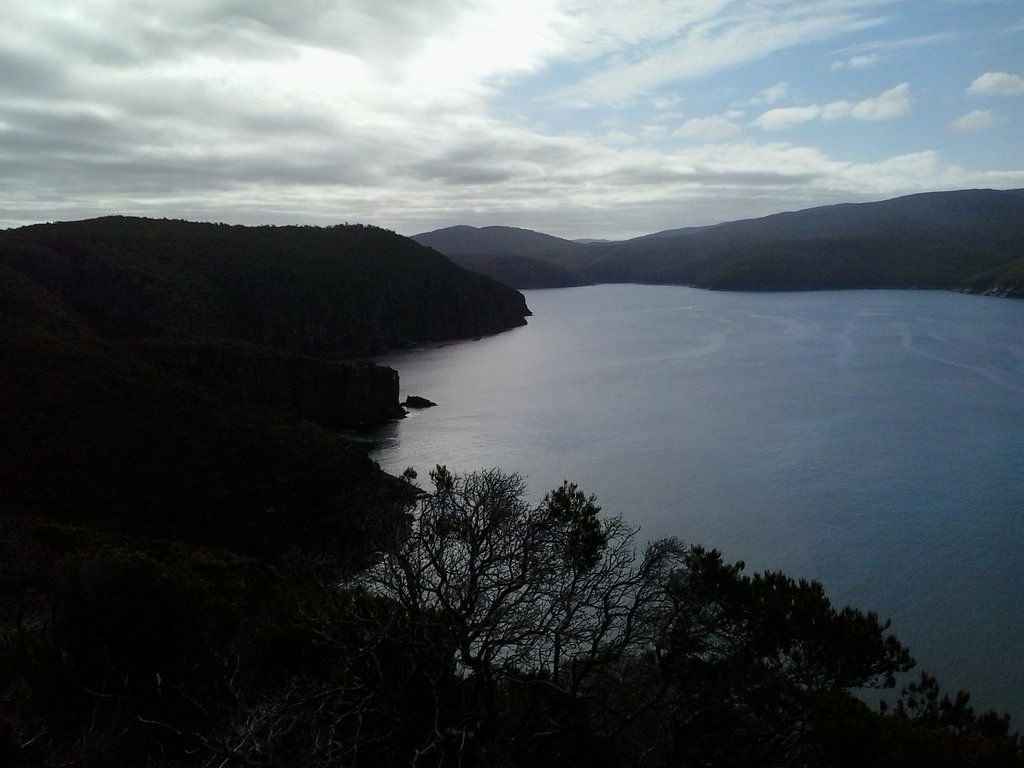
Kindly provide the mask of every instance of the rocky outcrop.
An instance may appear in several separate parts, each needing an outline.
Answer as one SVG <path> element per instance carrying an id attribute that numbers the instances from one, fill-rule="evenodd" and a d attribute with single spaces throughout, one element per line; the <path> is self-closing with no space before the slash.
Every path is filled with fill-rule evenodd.
<path id="1" fill-rule="evenodd" d="M 345 363 L 305 359 L 289 361 L 287 368 L 292 405 L 300 417 L 334 428 L 364 425 L 402 417 L 405 413 L 398 403 L 399 375 L 394 369 L 365 362 Z"/>
<path id="2" fill-rule="evenodd" d="M 426 398 L 420 396 L 410 395 L 402 402 L 402 406 L 406 408 L 418 409 L 422 409 L 436 406 L 437 404 Z"/>
<path id="3" fill-rule="evenodd" d="M 1007 264 L 999 268 L 977 275 L 965 282 L 961 289 L 965 292 L 1007 298 L 1024 298 L 1024 258 Z"/>

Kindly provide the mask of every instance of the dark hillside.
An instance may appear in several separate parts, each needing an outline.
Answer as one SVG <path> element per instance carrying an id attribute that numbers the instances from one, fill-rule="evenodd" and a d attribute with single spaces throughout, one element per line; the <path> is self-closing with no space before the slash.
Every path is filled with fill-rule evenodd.
<path id="1" fill-rule="evenodd" d="M 526 229 L 498 226 L 478 228 L 466 226 L 456 226 L 415 235 L 413 239 L 444 254 L 460 265 L 520 289 L 566 287 L 590 284 L 590 280 L 581 275 L 581 266 L 590 259 L 591 245 L 563 239 Z"/>
<path id="2" fill-rule="evenodd" d="M 219 765 L 257 764 L 237 750 L 264 711 L 289 712 L 269 725 L 316 720 L 322 698 L 311 709 L 294 703 L 332 686 L 358 657 L 359 640 L 325 636 L 324 613 L 345 622 L 350 612 L 337 599 L 337 582 L 363 569 L 404 530 L 415 489 L 382 471 L 361 447 L 334 429 L 401 416 L 397 372 L 368 362 L 337 359 L 400 346 L 497 332 L 526 322 L 523 296 L 404 238 L 372 228 L 249 228 L 117 217 L 0 231 L 0 766 Z M 303 765 L 323 731 L 307 724 L 294 748 L 286 737 L 266 764 Z M 338 705 L 319 717 L 336 728 L 347 708 Z"/>
<path id="3" fill-rule="evenodd" d="M 1005 297 L 1024 298 L 1024 258 L 1001 266 L 995 269 L 976 276 L 967 281 L 963 287 L 968 292 Z"/>
<path id="4" fill-rule="evenodd" d="M 336 357 L 364 355 L 399 346 L 494 333 L 523 324 L 528 313 L 522 296 L 488 279 L 459 268 L 444 257 L 392 233 L 372 227 L 246 227 L 113 217 L 86 221 L 35 226 L 0 232 L 0 262 L 21 273 L 79 315 L 94 333 L 106 337 L 245 341 L 288 353 Z"/>
<path id="5" fill-rule="evenodd" d="M 999 237 L 1024 235 L 1024 224 L 1019 215 L 1024 202 L 1024 191 L 968 190 L 956 192 L 923 193 L 875 203 L 841 204 L 724 223 L 712 226 L 671 231 L 633 239 L 617 245 L 620 250 L 642 252 L 653 241 L 684 238 L 703 243 L 717 243 L 806 239 L 884 236 L 897 232 L 928 231 L 952 236 Z"/>
<path id="6" fill-rule="evenodd" d="M 359 560 L 400 522 L 394 503 L 383 503 L 393 484 L 360 449 L 336 434 L 293 416 L 205 387 L 146 364 L 117 345 L 81 343 L 35 334 L 10 335 L 0 349 L 0 511 L 149 537 L 221 546 L 278 562 L 294 549 L 329 552 L 340 561 Z"/>
<path id="7" fill-rule="evenodd" d="M 574 271 L 543 260 L 539 257 L 510 255 L 506 256 L 499 255 L 455 254 L 450 256 L 453 262 L 503 283 L 521 289 L 571 287 L 590 284 L 590 281 L 583 279 Z"/>
<path id="8" fill-rule="evenodd" d="M 920 194 L 877 203 L 836 205 L 730 223 L 639 238 L 611 246 L 595 267 L 604 279 L 687 284 L 703 287 L 743 290 L 794 290 L 848 288 L 961 288 L 974 276 L 1018 258 L 1024 243 L 1024 195 L 1019 191 L 972 190 L 957 192 Z"/>
<path id="9" fill-rule="evenodd" d="M 526 256 L 559 255 L 569 255 L 585 253 L 587 245 L 522 228 L 495 226 L 479 228 L 467 226 L 456 226 L 412 236 L 414 240 L 448 255 L 467 255 L 483 253 Z"/>
<path id="10" fill-rule="evenodd" d="M 521 294 L 456 266 L 441 255 L 391 233 L 369 227 L 245 227 L 112 217 L 87 221 L 32 226 L 0 233 L 0 511 L 155 537 L 217 545 L 278 560 L 292 549 L 326 550 L 342 560 L 357 559 L 396 526 L 392 482 L 362 452 L 332 430 L 401 416 L 397 373 L 388 368 L 338 359 L 406 345 L 493 333 L 522 324 L 528 312 Z"/>
<path id="11" fill-rule="evenodd" d="M 434 248 L 452 254 L 471 242 L 477 268 L 482 270 L 514 256 L 533 258 L 568 271 L 582 282 L 632 282 L 678 284 L 737 290 L 799 290 L 857 288 L 924 288 L 977 291 L 1008 296 L 1019 295 L 1024 289 L 1006 268 L 1024 255 L 1024 190 L 966 190 L 912 195 L 875 203 L 834 205 L 715 225 L 671 230 L 615 243 L 572 243 L 576 249 L 554 248 L 546 234 L 528 238 L 519 229 L 514 237 L 487 229 L 455 228 L 430 234 Z M 983 275 L 1000 274 L 996 284 L 989 284 Z M 551 245 L 547 251 L 538 248 L 543 242 Z"/>

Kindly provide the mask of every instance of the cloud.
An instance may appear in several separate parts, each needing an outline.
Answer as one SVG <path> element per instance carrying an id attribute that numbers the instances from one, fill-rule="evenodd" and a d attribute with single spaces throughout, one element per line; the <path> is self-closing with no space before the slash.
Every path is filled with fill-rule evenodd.
<path id="1" fill-rule="evenodd" d="M 830 68 L 833 70 L 850 69 L 862 69 L 874 66 L 880 59 L 879 53 L 871 53 L 852 56 L 844 60 L 834 61 Z"/>
<path id="2" fill-rule="evenodd" d="M 756 2 L 717 0 L 692 0 L 675 3 L 665 0 L 661 2 L 639 2 L 639 8 L 658 8 L 641 32 L 629 23 L 621 39 L 609 34 L 589 52 L 600 57 L 598 71 L 556 92 L 552 99 L 584 106 L 600 104 L 622 104 L 671 82 L 696 78 L 762 58 L 776 52 L 825 40 L 881 24 L 883 19 L 868 13 L 873 3 L 854 0 L 834 0 L 828 3 Z M 604 29 L 615 30 L 620 22 L 611 12 L 603 22 Z M 620 54 L 626 41 L 645 43 L 631 49 L 629 55 Z M 598 7 L 623 12 L 623 4 L 597 3 Z M 591 20 L 602 18 L 599 12 Z"/>
<path id="3" fill-rule="evenodd" d="M 812 106 L 776 108 L 764 112 L 753 121 L 751 125 L 767 130 L 783 130 L 793 125 L 807 122 L 818 118 L 822 113 L 821 107 L 812 104 Z"/>
<path id="4" fill-rule="evenodd" d="M 789 85 L 785 82 L 781 82 L 764 89 L 749 103 L 754 104 L 772 104 L 776 103 L 789 94 Z"/>
<path id="5" fill-rule="evenodd" d="M 823 106 L 815 105 L 775 108 L 762 113 L 750 124 L 766 130 L 782 130 L 797 124 L 804 123 L 820 118 L 831 120 L 843 118 L 850 118 L 869 121 L 884 121 L 904 116 L 910 111 L 911 101 L 909 83 L 901 83 L 875 97 L 867 98 L 857 102 L 843 100 L 830 102 Z"/>
<path id="6" fill-rule="evenodd" d="M 737 134 L 741 129 L 732 119 L 723 115 L 716 115 L 707 117 L 691 118 L 684 122 L 682 126 L 675 131 L 673 135 L 679 137 L 692 139 L 719 140 Z"/>
<path id="7" fill-rule="evenodd" d="M 958 118 L 950 123 L 950 129 L 957 132 L 970 132 L 982 130 L 991 126 L 996 120 L 994 113 L 990 110 L 974 110 Z"/>
<path id="8" fill-rule="evenodd" d="M 287 5 L 236 0 L 78 0 L 52 3 L 12 0 L 0 17 L 0 226 L 117 213 L 250 223 L 374 222 L 409 234 L 454 223 L 509 223 L 574 236 L 617 236 L 877 195 L 955 186 L 1024 186 L 1022 172 L 972 173 L 927 152 L 863 165 L 852 148 L 832 152 L 824 134 L 801 145 L 742 139 L 749 118 L 736 109 L 740 94 L 775 80 L 780 54 L 732 87 L 717 78 L 687 91 L 677 84 L 781 53 L 856 33 L 884 23 L 889 0 L 527 0 L 510 5 L 506 0 L 297 0 Z M 906 83 L 870 99 L 789 106 L 789 93 L 807 85 L 801 72 L 758 93 L 755 124 L 767 130 L 828 118 L 887 120 L 911 109 Z M 582 104 L 632 104 L 589 120 L 559 100 L 565 97 Z M 875 50 L 848 50 L 831 55 L 848 61 Z"/>
<path id="9" fill-rule="evenodd" d="M 919 35 L 887 40 L 873 40 L 845 47 L 836 53 L 845 56 L 851 56 L 873 54 L 884 52 L 919 48 L 948 43 L 956 40 L 960 37 L 960 33 L 950 32 Z"/>
<path id="10" fill-rule="evenodd" d="M 884 92 L 877 97 L 865 99 L 852 105 L 850 109 L 850 116 L 860 120 L 879 121 L 890 120 L 906 115 L 910 110 L 911 103 L 909 83 L 901 83 L 896 86 Z"/>
<path id="11" fill-rule="evenodd" d="M 1024 94 L 1024 78 L 1018 75 L 1006 72 L 986 72 L 974 80 L 967 89 L 967 93 L 974 95 L 1017 95 Z"/>

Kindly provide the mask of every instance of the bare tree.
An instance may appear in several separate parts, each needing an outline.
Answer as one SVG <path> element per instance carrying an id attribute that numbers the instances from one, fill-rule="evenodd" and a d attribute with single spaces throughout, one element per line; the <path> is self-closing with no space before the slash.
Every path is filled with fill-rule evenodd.
<path id="1" fill-rule="evenodd" d="M 460 736 L 486 741 L 494 736 L 500 690 L 526 682 L 594 708 L 599 691 L 608 692 L 606 676 L 621 674 L 645 655 L 656 660 L 660 640 L 672 621 L 664 588 L 684 555 L 684 547 L 673 538 L 650 543 L 638 558 L 634 531 L 619 516 L 600 518 L 597 503 L 568 481 L 534 506 L 527 502 L 524 479 L 495 469 L 457 475 L 440 466 L 430 474 L 435 489 L 422 497 L 411 519 L 407 535 L 356 583 L 401 605 L 412 624 L 428 627 L 451 662 L 450 673 L 472 689 L 479 711 L 479 722 L 462 723 Z M 630 712 L 617 711 L 604 719 L 620 729 L 655 699 L 657 691 L 649 697 L 629 701 Z M 552 734 L 569 725 L 567 721 L 546 723 Z"/>

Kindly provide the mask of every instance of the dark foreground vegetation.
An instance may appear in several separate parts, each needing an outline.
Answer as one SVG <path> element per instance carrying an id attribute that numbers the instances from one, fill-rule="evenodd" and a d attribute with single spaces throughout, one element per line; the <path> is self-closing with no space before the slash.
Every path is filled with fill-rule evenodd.
<path id="1" fill-rule="evenodd" d="M 455 227 L 417 235 L 415 239 L 474 269 L 521 288 L 625 282 L 686 285 L 723 290 L 811 290 L 867 288 L 913 288 L 954 290 L 1024 298 L 1024 190 L 966 190 L 920 194 L 874 203 L 836 205 L 709 226 L 672 230 L 618 242 L 575 242 L 510 227 Z"/>
<path id="2" fill-rule="evenodd" d="M 874 614 L 831 605 L 821 585 L 776 573 L 748 574 L 715 552 L 672 539 L 642 544 L 620 517 L 602 515 L 595 501 L 568 482 L 533 505 L 519 477 L 496 470 L 460 475 L 438 467 L 422 491 L 413 477 L 391 478 L 336 429 L 356 422 L 396 416 L 398 389 L 394 371 L 333 359 L 394 345 L 493 332 L 523 321 L 522 297 L 391 233 L 365 228 L 275 229 L 111 219 L 0 232 L 0 766 L 527 766 L 860 766 L 1021 766 L 1023 747 L 1004 716 L 973 713 L 965 693 L 948 699 L 926 674 L 882 714 L 850 694 L 861 686 L 886 686 L 913 665 L 909 653 Z"/>
<path id="3" fill-rule="evenodd" d="M 637 555 L 635 535 L 618 517 L 601 517 L 594 500 L 567 483 L 534 506 L 526 501 L 521 479 L 495 470 L 460 476 L 439 467 L 402 527 L 391 531 L 375 564 L 353 569 L 350 559 L 321 553 L 314 569 L 166 539 L 142 539 L 8 516 L 1 519 L 0 708 L 5 766 L 295 766 L 579 766 L 1018 766 L 1024 764 L 1020 738 L 1009 733 L 1008 718 L 972 712 L 967 696 L 942 697 L 935 679 L 923 674 L 886 714 L 872 710 L 849 692 L 863 686 L 885 686 L 914 662 L 875 614 L 831 605 L 821 585 L 774 573 L 748 575 L 715 552 L 670 539 L 650 543 Z"/>

